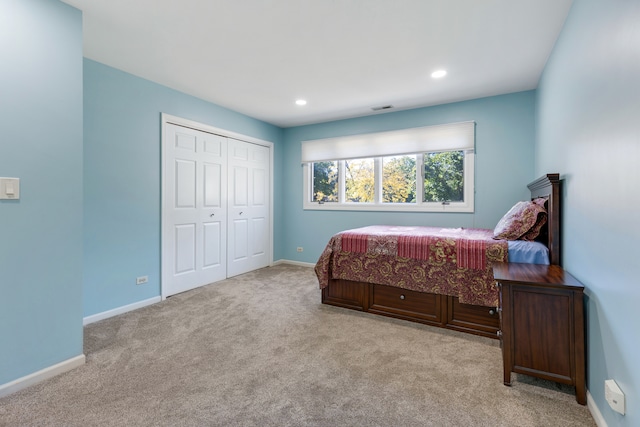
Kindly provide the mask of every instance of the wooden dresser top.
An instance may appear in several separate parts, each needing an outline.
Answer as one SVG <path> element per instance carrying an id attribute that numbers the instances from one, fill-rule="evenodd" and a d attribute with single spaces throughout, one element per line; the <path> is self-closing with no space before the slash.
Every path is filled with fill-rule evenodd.
<path id="1" fill-rule="evenodd" d="M 534 284 L 543 286 L 558 287 L 566 287 L 578 289 L 584 289 L 584 286 L 570 274 L 557 265 L 546 265 L 515 263 L 495 263 L 493 266 L 494 279 L 499 282 L 503 281 L 513 283 Z"/>

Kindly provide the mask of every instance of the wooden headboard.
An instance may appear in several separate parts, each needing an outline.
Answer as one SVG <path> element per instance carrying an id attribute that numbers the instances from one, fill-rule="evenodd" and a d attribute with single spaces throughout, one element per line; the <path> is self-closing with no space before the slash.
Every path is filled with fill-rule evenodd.
<path id="1" fill-rule="evenodd" d="M 547 225 L 542 228 L 540 235 L 539 240 L 546 244 L 549 250 L 550 263 L 556 265 L 561 265 L 561 181 L 557 172 L 553 174 L 547 174 L 528 184 L 528 187 L 531 193 L 531 199 L 539 198 L 543 198 L 547 199 L 546 205 L 548 218 Z"/>

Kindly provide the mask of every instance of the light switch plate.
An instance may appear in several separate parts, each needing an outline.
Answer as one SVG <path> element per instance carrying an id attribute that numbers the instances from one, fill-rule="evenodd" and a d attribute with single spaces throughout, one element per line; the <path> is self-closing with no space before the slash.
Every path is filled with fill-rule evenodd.
<path id="1" fill-rule="evenodd" d="M 16 200 L 20 198 L 20 179 L 18 178 L 0 177 L 0 199 L 9 200 Z"/>

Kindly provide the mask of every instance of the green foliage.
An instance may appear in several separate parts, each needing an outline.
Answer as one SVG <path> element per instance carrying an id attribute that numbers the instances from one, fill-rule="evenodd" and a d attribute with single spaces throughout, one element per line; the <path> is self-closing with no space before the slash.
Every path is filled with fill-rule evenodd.
<path id="1" fill-rule="evenodd" d="M 446 152 L 428 153 L 424 155 L 424 202 L 464 201 L 464 187 L 463 174 L 464 153 L 461 151 Z"/>
<path id="2" fill-rule="evenodd" d="M 358 159 L 356 160 L 349 160 L 345 161 L 345 192 L 347 202 L 353 202 L 370 203 L 375 201 L 375 193 L 374 163 L 373 159 Z"/>
<path id="3" fill-rule="evenodd" d="M 464 153 L 460 151 L 427 153 L 423 155 L 424 202 L 455 202 L 464 201 Z M 382 203 L 416 203 L 416 155 L 400 155 L 382 158 Z M 359 203 L 375 203 L 375 183 L 374 158 L 345 160 L 345 201 Z M 332 202 L 339 202 L 339 170 L 337 161 L 313 162 L 313 201 Z"/>
<path id="4" fill-rule="evenodd" d="M 382 189 L 383 193 L 382 198 L 384 203 L 415 203 L 416 199 L 416 160 L 415 156 L 399 156 L 387 157 L 383 159 L 383 174 Z"/>
<path id="5" fill-rule="evenodd" d="M 313 201 L 334 202 L 338 202 L 338 167 L 336 161 L 326 161 L 313 163 Z"/>

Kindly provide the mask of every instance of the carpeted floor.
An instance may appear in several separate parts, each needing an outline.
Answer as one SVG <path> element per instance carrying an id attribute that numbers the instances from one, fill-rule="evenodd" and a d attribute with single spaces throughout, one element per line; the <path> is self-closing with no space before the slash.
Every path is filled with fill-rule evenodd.
<path id="1" fill-rule="evenodd" d="M 85 329 L 86 365 L 0 400 L 0 426 L 490 426 L 596 426 L 587 408 L 577 404 L 570 388 L 518 375 L 512 387 L 502 385 L 502 362 L 498 341 L 319 304 L 320 294 L 312 268 L 280 264 L 178 295 L 155 305 L 89 325 Z"/>

